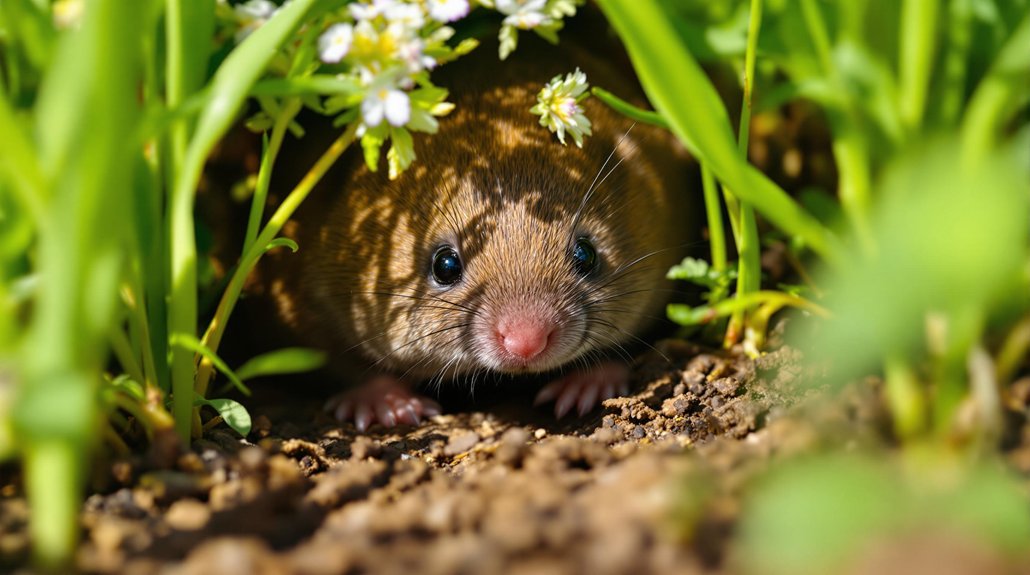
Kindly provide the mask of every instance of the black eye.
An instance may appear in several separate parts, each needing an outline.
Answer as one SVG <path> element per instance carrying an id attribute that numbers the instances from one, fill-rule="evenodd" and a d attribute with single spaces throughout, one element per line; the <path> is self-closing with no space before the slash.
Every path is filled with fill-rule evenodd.
<path id="1" fill-rule="evenodd" d="M 572 251 L 572 255 L 573 265 L 577 272 L 585 276 L 589 274 L 596 268 L 598 261 L 596 250 L 588 239 L 582 237 L 577 239 Z"/>
<path id="2" fill-rule="evenodd" d="M 451 246 L 443 246 L 436 251 L 433 256 L 432 269 L 433 276 L 437 283 L 443 286 L 449 286 L 454 284 L 460 280 L 462 275 L 462 264 L 457 252 Z"/>

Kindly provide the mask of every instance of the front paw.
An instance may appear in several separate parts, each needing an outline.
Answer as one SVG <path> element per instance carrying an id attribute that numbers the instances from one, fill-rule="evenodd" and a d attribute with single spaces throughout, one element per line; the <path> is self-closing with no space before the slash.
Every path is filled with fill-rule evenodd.
<path id="1" fill-rule="evenodd" d="M 327 402 L 325 409 L 341 422 L 353 421 L 356 428 L 363 433 L 373 423 L 377 422 L 385 427 L 393 427 L 399 424 L 420 425 L 422 417 L 431 417 L 442 413 L 441 406 L 434 401 L 414 393 L 407 384 L 398 378 L 388 375 L 377 375 L 356 388 L 345 391 L 334 396 Z"/>
<path id="2" fill-rule="evenodd" d="M 555 416 L 560 419 L 575 406 L 580 417 L 594 409 L 600 402 L 614 397 L 627 395 L 629 391 L 629 369 L 627 365 L 613 361 L 605 361 L 595 366 L 584 370 L 577 370 L 544 386 L 536 396 L 535 405 L 555 401 Z"/>

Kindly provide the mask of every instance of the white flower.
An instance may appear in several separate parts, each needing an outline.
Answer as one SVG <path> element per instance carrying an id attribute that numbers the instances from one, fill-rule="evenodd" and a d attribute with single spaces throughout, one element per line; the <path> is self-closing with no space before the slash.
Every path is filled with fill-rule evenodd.
<path id="1" fill-rule="evenodd" d="M 392 24 L 400 24 L 405 29 L 409 31 L 415 31 L 422 27 L 424 23 L 424 16 L 421 7 L 417 4 L 396 3 L 391 5 L 384 9 L 383 14 L 388 22 Z"/>
<path id="2" fill-rule="evenodd" d="M 234 39 L 237 44 L 241 42 L 248 36 L 262 25 L 275 14 L 279 7 L 269 0 L 249 0 L 234 7 L 234 11 L 240 27 L 235 34 Z"/>
<path id="3" fill-rule="evenodd" d="M 381 15 L 396 4 L 398 0 L 373 0 L 371 4 L 361 3 L 354 3 L 349 5 L 348 8 L 353 18 L 358 21 L 371 20 Z"/>
<path id="4" fill-rule="evenodd" d="M 505 14 L 512 14 L 519 11 L 535 11 L 539 12 L 544 9 L 547 0 L 496 0 L 496 9 Z"/>
<path id="5" fill-rule="evenodd" d="M 404 92 L 392 87 L 383 86 L 370 88 L 361 106 L 361 110 L 364 124 L 370 127 L 378 126 L 385 116 L 388 123 L 397 127 L 402 126 L 409 121 L 411 114 L 410 97 Z"/>
<path id="6" fill-rule="evenodd" d="M 496 0 L 496 9 L 507 16 L 502 24 L 522 29 L 531 29 L 551 22 L 551 18 L 544 12 L 546 5 L 546 0 Z"/>
<path id="7" fill-rule="evenodd" d="M 520 12 L 507 16 L 501 24 L 513 26 L 517 28 L 527 30 L 535 28 L 543 24 L 548 23 L 549 18 L 541 13 L 535 12 Z"/>
<path id="8" fill-rule="evenodd" d="M 436 60 L 431 57 L 423 55 L 424 41 L 417 37 L 400 43 L 397 47 L 396 56 L 405 63 L 409 72 L 413 74 L 425 69 L 433 69 L 436 65 Z"/>
<path id="9" fill-rule="evenodd" d="M 532 113 L 540 115 L 540 124 L 556 133 L 561 143 L 565 145 L 565 131 L 571 135 L 578 146 L 582 148 L 583 136 L 592 134 L 591 123 L 584 114 L 579 102 L 583 97 L 588 87 L 586 75 L 577 68 L 575 72 L 567 74 L 563 81 L 560 75 L 554 77 L 538 94 L 538 104 L 531 109 Z"/>
<path id="10" fill-rule="evenodd" d="M 466 16 L 469 11 L 469 4 L 468 0 L 428 0 L 428 8 L 429 16 L 436 21 L 446 23 L 458 20 Z"/>
<path id="11" fill-rule="evenodd" d="M 336 63 L 343 59 L 349 51 L 353 42 L 354 32 L 352 24 L 334 24 L 327 29 L 319 38 L 318 42 L 319 54 L 321 61 L 328 63 Z"/>
<path id="12" fill-rule="evenodd" d="M 279 7 L 269 0 L 249 0 L 234 7 L 235 14 L 242 19 L 263 19 L 267 20 Z"/>

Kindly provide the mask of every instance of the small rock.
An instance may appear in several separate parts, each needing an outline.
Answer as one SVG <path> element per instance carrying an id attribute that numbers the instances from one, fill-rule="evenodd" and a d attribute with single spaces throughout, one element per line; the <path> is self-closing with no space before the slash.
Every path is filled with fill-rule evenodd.
<path id="1" fill-rule="evenodd" d="M 500 444 L 495 454 L 495 456 L 500 463 L 505 465 L 514 466 L 518 464 L 524 456 L 527 449 L 530 436 L 527 430 L 520 427 L 508 429 L 500 438 Z"/>
<path id="2" fill-rule="evenodd" d="M 534 437 L 538 440 L 540 440 L 547 436 L 547 432 L 546 430 L 542 428 L 538 428 L 534 433 Z"/>
<path id="3" fill-rule="evenodd" d="M 270 550 L 265 542 L 252 538 L 236 538 L 224 537 L 207 541 L 192 551 L 183 563 L 169 572 L 175 575 L 211 575 L 231 573 L 248 573 L 256 575 L 269 575 L 286 572 L 286 567 L 278 557 Z"/>
<path id="4" fill-rule="evenodd" d="M 240 451 L 238 455 L 240 466 L 244 471 L 253 473 L 260 470 L 266 459 L 266 453 L 261 448 L 254 446 L 247 446 Z"/>
<path id="5" fill-rule="evenodd" d="M 529 441 L 529 435 L 528 431 L 520 427 L 515 427 L 505 431 L 500 440 L 502 445 L 522 446 Z"/>
<path id="6" fill-rule="evenodd" d="M 611 444 L 622 438 L 622 433 L 611 427 L 601 427 L 596 429 L 591 436 L 591 439 L 599 443 L 606 444 Z"/>
<path id="7" fill-rule="evenodd" d="M 463 431 L 451 436 L 444 450 L 444 454 L 448 456 L 453 456 L 469 450 L 477 444 L 480 440 L 479 435 L 472 431 Z"/>
<path id="8" fill-rule="evenodd" d="M 732 396 L 736 394 L 740 387 L 740 379 L 733 377 L 724 377 L 712 381 L 710 385 L 720 394 Z"/>
<path id="9" fill-rule="evenodd" d="M 268 437 L 272 428 L 272 424 L 269 418 L 266 415 L 262 414 L 256 417 L 253 422 L 252 431 L 254 433 L 260 438 Z"/>
<path id="10" fill-rule="evenodd" d="M 164 518 L 168 525 L 175 529 L 185 531 L 192 531 L 201 529 L 208 521 L 210 517 L 210 510 L 206 505 L 194 499 L 182 499 L 173 503 L 165 514 Z"/>
<path id="11" fill-rule="evenodd" d="M 133 484 L 135 472 L 132 462 L 125 460 L 118 460 L 111 465 L 111 474 L 115 481 L 121 485 L 125 486 Z"/>
<path id="12" fill-rule="evenodd" d="M 360 461 L 369 458 L 374 458 L 380 455 L 382 451 L 382 443 L 365 436 L 359 436 L 352 442 L 350 447 L 351 451 L 351 460 Z"/>

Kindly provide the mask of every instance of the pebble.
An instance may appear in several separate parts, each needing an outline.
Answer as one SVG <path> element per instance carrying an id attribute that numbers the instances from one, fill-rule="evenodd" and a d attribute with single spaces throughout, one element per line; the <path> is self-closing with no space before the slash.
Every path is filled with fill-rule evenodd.
<path id="1" fill-rule="evenodd" d="M 195 499 L 188 498 L 179 500 L 173 503 L 165 514 L 164 518 L 168 525 L 177 530 L 190 531 L 201 529 L 209 520 L 210 516 L 210 510 L 207 505 Z"/>
<path id="2" fill-rule="evenodd" d="M 478 434 L 472 431 L 462 431 L 451 436 L 444 450 L 444 455 L 453 456 L 467 451 L 472 448 L 479 442 L 480 438 Z"/>

